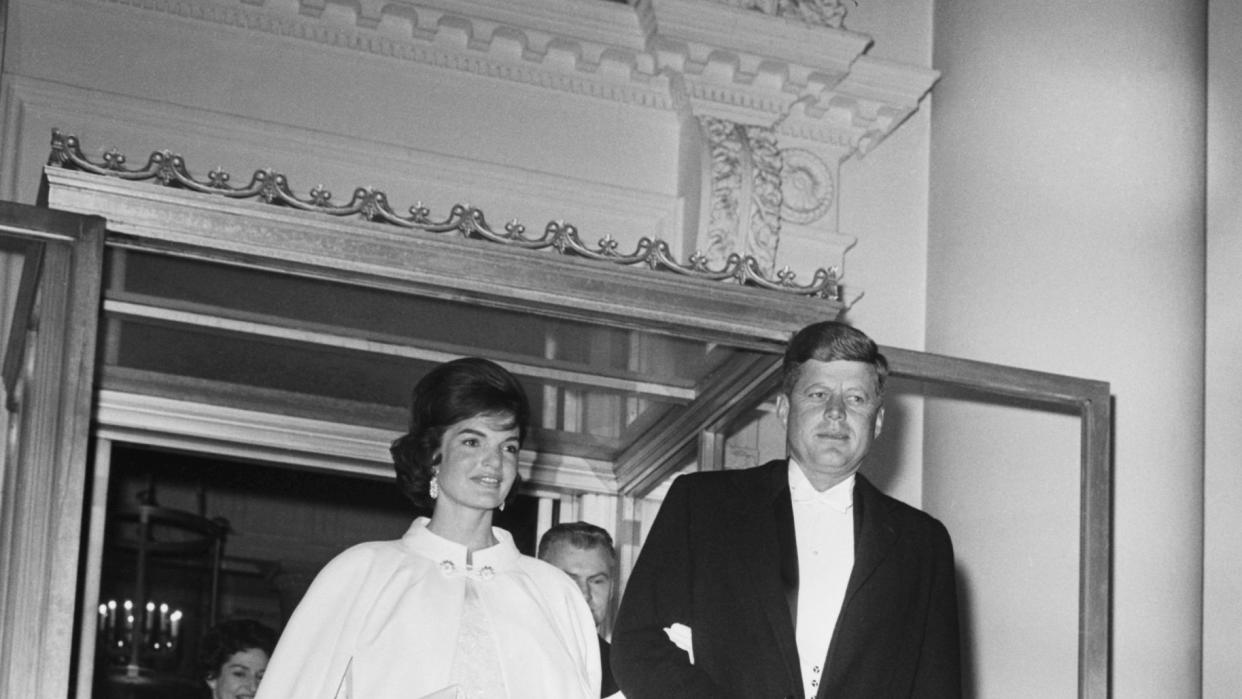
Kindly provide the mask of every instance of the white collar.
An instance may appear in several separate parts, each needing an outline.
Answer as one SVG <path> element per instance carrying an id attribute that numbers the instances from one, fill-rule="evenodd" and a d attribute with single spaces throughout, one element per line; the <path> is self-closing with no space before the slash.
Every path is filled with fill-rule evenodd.
<path id="1" fill-rule="evenodd" d="M 492 526 L 492 534 L 498 542 L 494 545 L 471 553 L 472 564 L 467 565 L 467 547 L 438 535 L 428 529 L 429 517 L 419 517 L 411 525 L 402 538 L 403 543 L 415 552 L 437 563 L 442 573 L 448 576 L 459 574 L 483 580 L 489 579 L 497 572 L 514 568 L 521 557 L 508 531 Z"/>
<path id="2" fill-rule="evenodd" d="M 851 474 L 848 478 L 826 490 L 820 492 L 812 485 L 800 466 L 790 457 L 788 464 L 788 478 L 792 503 L 818 503 L 827 504 L 842 513 L 851 511 L 853 504 L 853 493 L 855 481 L 855 475 Z"/>

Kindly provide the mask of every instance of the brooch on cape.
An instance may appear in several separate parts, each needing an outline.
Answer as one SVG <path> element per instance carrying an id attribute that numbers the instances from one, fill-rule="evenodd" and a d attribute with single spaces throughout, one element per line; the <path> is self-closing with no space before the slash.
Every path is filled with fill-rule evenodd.
<path id="1" fill-rule="evenodd" d="M 486 581 L 490 580 L 494 577 L 495 573 L 494 569 L 490 566 L 483 566 L 477 569 L 469 565 L 464 566 L 459 573 L 455 564 L 449 560 L 444 560 L 439 563 L 439 568 L 442 574 L 446 577 L 451 577 L 456 574 L 460 574 L 473 579 Z"/>

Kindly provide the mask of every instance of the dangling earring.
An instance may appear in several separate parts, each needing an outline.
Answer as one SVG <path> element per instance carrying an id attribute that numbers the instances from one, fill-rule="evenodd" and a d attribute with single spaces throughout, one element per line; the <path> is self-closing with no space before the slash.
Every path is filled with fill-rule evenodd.
<path id="1" fill-rule="evenodd" d="M 498 508 L 500 511 L 504 511 L 506 502 L 502 501 Z"/>
<path id="2" fill-rule="evenodd" d="M 438 482 L 438 475 L 433 475 L 429 485 L 429 497 L 434 500 L 438 498 L 440 490 Z"/>

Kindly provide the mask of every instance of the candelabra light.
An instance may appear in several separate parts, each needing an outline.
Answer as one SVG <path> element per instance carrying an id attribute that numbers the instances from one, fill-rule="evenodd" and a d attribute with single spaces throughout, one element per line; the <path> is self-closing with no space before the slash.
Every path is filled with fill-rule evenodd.
<path id="1" fill-rule="evenodd" d="M 228 521 L 158 505 L 154 495 L 154 477 L 148 476 L 147 489 L 140 494 L 137 507 L 118 508 L 109 514 L 109 545 L 124 561 L 132 561 L 132 578 L 120 586 L 119 594 L 103 599 L 98 607 L 96 637 L 97 677 L 102 677 L 109 698 L 136 699 L 140 697 L 182 696 L 190 679 L 176 672 L 185 643 L 187 615 L 195 616 L 194 625 L 203 630 L 216 622 L 224 544 L 228 528 Z M 201 582 L 206 591 L 190 595 L 192 604 L 183 611 L 186 594 L 168 596 L 175 585 L 165 578 L 186 572 L 194 582 Z"/>
<path id="2" fill-rule="evenodd" d="M 114 665 L 127 661 L 136 645 L 141 645 L 139 655 L 154 660 L 152 664 L 157 666 L 169 664 L 164 660 L 176 657 L 180 649 L 183 612 L 164 602 L 147 601 L 142 610 L 138 609 L 133 600 L 127 599 L 120 602 L 111 599 L 99 605 L 97 627 L 97 644 Z"/>

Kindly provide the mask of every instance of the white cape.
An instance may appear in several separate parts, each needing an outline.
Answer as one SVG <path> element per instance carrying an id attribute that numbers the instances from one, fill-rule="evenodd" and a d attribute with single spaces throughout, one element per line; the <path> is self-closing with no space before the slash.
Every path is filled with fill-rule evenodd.
<path id="1" fill-rule="evenodd" d="M 591 612 L 576 585 L 556 567 L 519 553 L 507 531 L 492 529 L 499 544 L 472 554 L 473 566 L 467 570 L 465 547 L 435 535 L 426 528 L 427 518 L 418 518 L 400 540 L 359 544 L 337 556 L 319 573 L 284 630 L 262 680 L 256 699 L 413 699 L 446 690 L 452 683 L 450 674 L 468 581 L 474 586 L 492 627 L 508 699 L 595 699 L 599 692 L 601 670 L 596 633 Z"/>

